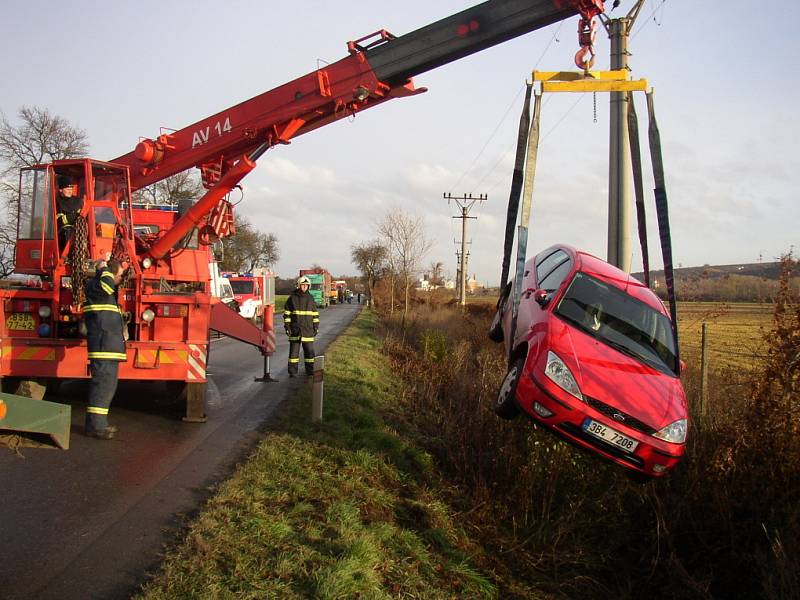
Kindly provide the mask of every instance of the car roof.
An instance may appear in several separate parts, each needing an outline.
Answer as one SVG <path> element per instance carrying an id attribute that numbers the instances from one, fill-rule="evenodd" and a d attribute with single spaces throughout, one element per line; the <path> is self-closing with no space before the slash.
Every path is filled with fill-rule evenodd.
<path id="1" fill-rule="evenodd" d="M 665 315 L 669 315 L 663 303 L 645 284 L 624 271 L 589 253 L 567 244 L 556 244 L 537 256 L 545 256 L 557 249 L 564 250 L 574 259 L 578 270 L 598 278 L 614 286 Z"/>

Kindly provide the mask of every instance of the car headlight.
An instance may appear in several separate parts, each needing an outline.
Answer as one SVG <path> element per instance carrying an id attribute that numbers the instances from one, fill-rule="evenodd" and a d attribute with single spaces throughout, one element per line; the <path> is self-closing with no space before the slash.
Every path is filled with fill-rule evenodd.
<path id="1" fill-rule="evenodd" d="M 687 419 L 679 419 L 655 433 L 652 435 L 655 437 L 671 443 L 685 443 L 687 432 Z"/>
<path id="2" fill-rule="evenodd" d="M 38 310 L 38 313 L 41 318 L 45 319 L 50 317 L 52 312 L 50 306 L 46 305 L 41 305 Z"/>
<path id="3" fill-rule="evenodd" d="M 559 357 L 551 351 L 548 351 L 547 364 L 544 372 L 552 381 L 567 392 L 579 399 L 582 400 L 582 395 L 578 385 L 573 375 L 569 369 Z"/>
<path id="4" fill-rule="evenodd" d="M 145 269 L 149 269 L 152 265 L 152 259 L 148 257 L 145 257 L 142 261 L 142 267 Z"/>
<path id="5" fill-rule="evenodd" d="M 142 314 L 142 318 L 145 322 L 149 323 L 150 322 L 155 318 L 155 312 L 148 308 L 144 310 Z"/>

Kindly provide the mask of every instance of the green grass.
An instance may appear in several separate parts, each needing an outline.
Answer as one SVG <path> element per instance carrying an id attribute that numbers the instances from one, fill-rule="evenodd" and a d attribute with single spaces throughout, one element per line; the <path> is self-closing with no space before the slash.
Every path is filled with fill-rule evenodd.
<path id="1" fill-rule="evenodd" d="M 379 352 L 372 315 L 364 311 L 330 348 L 326 356 L 324 422 L 310 424 L 311 388 L 305 383 L 283 409 L 275 424 L 246 463 L 211 498 L 178 547 L 168 555 L 159 574 L 147 584 L 139 597 L 147 600 L 180 598 L 371 599 L 394 598 L 494 598 L 498 595 L 491 574 L 481 570 L 481 549 L 474 546 L 456 523 L 453 511 L 443 500 L 442 487 L 430 457 L 385 423 L 381 414 L 392 411 L 401 388 Z"/>

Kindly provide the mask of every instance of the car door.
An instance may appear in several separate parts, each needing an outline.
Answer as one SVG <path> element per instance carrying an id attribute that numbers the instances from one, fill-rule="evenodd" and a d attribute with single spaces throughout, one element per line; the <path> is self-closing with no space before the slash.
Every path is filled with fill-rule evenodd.
<path id="1" fill-rule="evenodd" d="M 529 289 L 546 291 L 551 301 L 544 306 L 536 302 L 534 293 L 529 294 L 529 299 L 526 303 L 528 307 L 531 335 L 529 343 L 529 353 L 537 357 L 542 348 L 546 347 L 545 341 L 549 327 L 549 321 L 554 304 L 552 300 L 563 283 L 573 270 L 574 262 L 569 254 L 563 249 L 556 249 L 536 257 L 536 266 L 533 270 L 531 285 Z"/>

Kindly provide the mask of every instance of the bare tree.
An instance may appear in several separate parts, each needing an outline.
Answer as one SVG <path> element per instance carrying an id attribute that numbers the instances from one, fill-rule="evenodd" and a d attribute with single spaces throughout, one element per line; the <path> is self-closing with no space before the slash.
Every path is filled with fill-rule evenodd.
<path id="1" fill-rule="evenodd" d="M 421 261 L 431 248 L 432 242 L 427 236 L 423 220 L 419 216 L 411 215 L 398 208 L 389 211 L 378 224 L 378 230 L 387 247 L 389 255 L 389 260 L 392 264 L 397 275 L 403 283 L 404 299 L 403 327 L 408 313 L 411 285 L 419 271 Z"/>
<path id="2" fill-rule="evenodd" d="M 227 271 L 242 272 L 249 272 L 258 267 L 270 267 L 276 263 L 280 256 L 278 240 L 274 234 L 260 232 L 249 221 L 246 217 L 236 214 L 235 219 L 236 234 L 222 239 L 223 255 L 220 268 Z"/>
<path id="3" fill-rule="evenodd" d="M 176 206 L 183 200 L 191 201 L 197 199 L 205 193 L 203 186 L 196 172 L 188 170 L 173 175 L 144 188 L 137 190 L 133 195 L 133 201 L 138 203 Z"/>
<path id="4" fill-rule="evenodd" d="M 351 246 L 351 253 L 352 261 L 361 272 L 367 288 L 367 306 L 371 308 L 374 306 L 373 296 L 374 292 L 374 288 L 380 273 L 385 268 L 388 252 L 386 247 L 378 240 L 373 240 L 358 246 Z"/>
<path id="5" fill-rule="evenodd" d="M 429 267 L 430 271 L 429 278 L 429 283 L 433 286 L 438 287 L 443 285 L 444 281 L 443 272 L 444 264 L 440 261 L 433 261 Z"/>
<path id="6" fill-rule="evenodd" d="M 5 276 L 13 271 L 13 247 L 16 241 L 16 219 L 18 212 L 18 199 L 17 190 L 19 169 L 51 161 L 86 156 L 89 149 L 86 133 L 61 117 L 52 114 L 46 109 L 24 106 L 17 112 L 18 124 L 13 123 L 0 111 L 0 198 L 2 202 L 1 210 L 6 214 L 0 220 L 0 276 Z"/>

